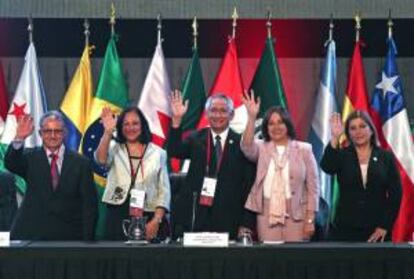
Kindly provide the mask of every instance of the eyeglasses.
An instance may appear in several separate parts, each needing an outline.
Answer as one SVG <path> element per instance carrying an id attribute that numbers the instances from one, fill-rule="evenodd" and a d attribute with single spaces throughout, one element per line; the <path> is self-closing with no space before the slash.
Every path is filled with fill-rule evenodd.
<path id="1" fill-rule="evenodd" d="M 64 130 L 62 129 L 42 129 L 40 130 L 42 134 L 49 135 L 47 136 L 54 134 L 59 136 L 63 134 L 64 132 Z"/>

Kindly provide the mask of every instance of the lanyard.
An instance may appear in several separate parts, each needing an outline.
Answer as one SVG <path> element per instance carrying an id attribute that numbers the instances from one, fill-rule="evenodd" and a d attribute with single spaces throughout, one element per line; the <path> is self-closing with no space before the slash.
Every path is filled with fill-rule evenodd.
<path id="1" fill-rule="evenodd" d="M 209 173 L 209 168 L 211 157 L 211 138 L 212 136 L 211 131 L 208 131 L 207 134 L 207 143 L 206 154 L 207 160 L 206 169 L 206 173 Z M 226 150 L 226 146 L 228 146 L 225 144 L 222 152 L 220 156 L 220 158 L 218 158 L 217 165 L 217 174 L 220 169 L 222 161 L 223 156 Z M 220 143 L 221 145 L 221 142 Z"/>
<path id="2" fill-rule="evenodd" d="M 145 147 L 143 153 L 136 169 L 135 171 L 134 169 L 129 149 L 127 144 L 125 144 L 127 150 L 130 167 L 131 185 L 131 186 L 135 185 L 135 183 L 138 171 L 139 171 L 140 168 L 141 170 L 142 179 L 144 176 L 143 161 L 146 150 L 148 145 L 145 145 Z"/>

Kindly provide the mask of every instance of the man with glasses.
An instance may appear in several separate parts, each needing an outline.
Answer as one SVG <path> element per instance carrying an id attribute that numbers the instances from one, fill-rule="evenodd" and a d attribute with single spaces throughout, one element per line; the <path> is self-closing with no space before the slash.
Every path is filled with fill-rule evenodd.
<path id="1" fill-rule="evenodd" d="M 191 161 L 188 173 L 185 180 L 185 186 L 186 192 L 181 193 L 182 203 L 187 205 L 186 216 L 182 217 L 184 224 L 180 224 L 185 230 L 190 231 L 228 232 L 231 239 L 236 238 L 238 234 L 250 227 L 255 227 L 250 221 L 255 219 L 253 213 L 244 209 L 244 205 L 254 180 L 255 166 L 246 159 L 240 149 L 240 140 L 241 136 L 232 130 L 229 125 L 234 115 L 234 109 L 232 100 L 223 94 L 216 94 L 208 98 L 205 107 L 205 111 L 210 127 L 193 133 L 183 140 L 182 138 L 181 121 L 189 106 L 188 101 L 184 102 L 179 91 L 174 91 L 171 102 L 172 124 L 169 135 L 167 151 L 170 156 L 182 159 L 190 159 Z"/>
<path id="2" fill-rule="evenodd" d="M 97 214 L 97 199 L 90 162 L 87 158 L 65 148 L 64 141 L 66 130 L 63 117 L 58 111 L 50 111 L 43 115 L 40 121 L 40 128 L 39 132 L 44 146 L 31 149 L 23 148 L 25 139 L 33 133 L 34 127 L 33 118 L 29 115 L 23 115 L 17 121 L 17 126 L 15 138 L 9 146 L 5 156 L 5 166 L 12 172 L 24 178 L 27 184 L 27 189 L 21 206 L 18 211 L 16 218 L 11 230 L 11 238 L 23 240 L 93 240 Z"/>

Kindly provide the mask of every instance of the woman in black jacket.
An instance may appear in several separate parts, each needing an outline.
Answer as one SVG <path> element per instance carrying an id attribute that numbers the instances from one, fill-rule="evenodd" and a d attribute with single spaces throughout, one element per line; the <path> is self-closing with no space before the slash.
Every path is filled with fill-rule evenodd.
<path id="1" fill-rule="evenodd" d="M 339 198 L 337 205 L 334 225 L 331 236 L 331 240 L 342 241 L 360 241 L 377 242 L 391 239 L 391 234 L 394 222 L 398 214 L 401 198 L 401 184 L 399 174 L 392 154 L 378 146 L 376 131 L 369 116 L 364 111 L 353 111 L 345 122 L 345 130 L 343 127 L 340 115 L 336 113 L 331 118 L 331 142 L 326 146 L 321 163 L 321 167 L 326 173 L 337 176 L 339 184 Z M 339 145 L 339 140 L 344 131 L 349 145 L 343 148 Z"/>

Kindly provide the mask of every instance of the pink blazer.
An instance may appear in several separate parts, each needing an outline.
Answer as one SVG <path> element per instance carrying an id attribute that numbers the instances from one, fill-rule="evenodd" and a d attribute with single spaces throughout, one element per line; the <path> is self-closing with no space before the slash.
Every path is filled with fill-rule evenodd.
<path id="1" fill-rule="evenodd" d="M 317 168 L 317 164 L 312 151 L 312 146 L 308 143 L 294 140 L 290 143 L 289 158 L 289 171 L 290 185 L 292 197 L 291 201 L 292 219 L 301 221 L 306 210 L 313 211 L 318 211 L 319 193 L 319 188 Z M 257 169 L 256 178 L 246 202 L 245 207 L 250 210 L 259 213 L 263 213 L 263 184 L 271 159 L 271 155 L 274 150 L 274 144 L 271 142 L 265 142 L 261 140 L 257 140 L 250 146 L 245 146 L 241 143 L 241 148 L 243 152 L 248 159 L 257 163 Z"/>

